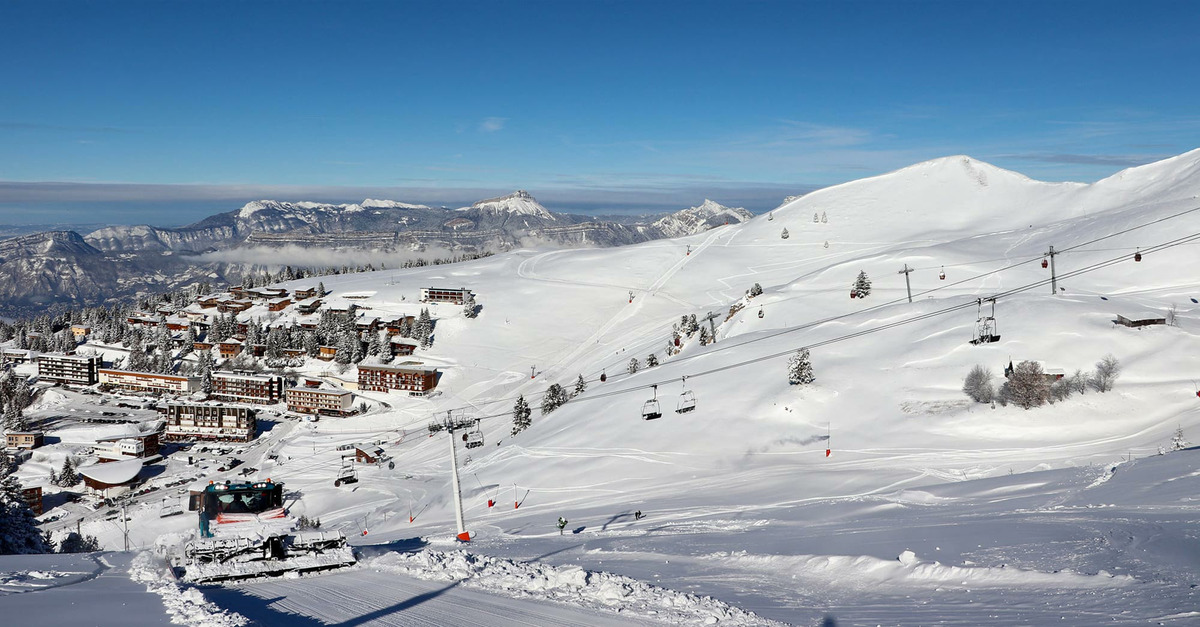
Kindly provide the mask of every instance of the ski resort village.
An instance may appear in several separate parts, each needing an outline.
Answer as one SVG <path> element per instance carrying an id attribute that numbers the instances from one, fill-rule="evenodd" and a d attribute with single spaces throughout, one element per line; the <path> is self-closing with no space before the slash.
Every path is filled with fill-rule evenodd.
<path id="1" fill-rule="evenodd" d="M 1044 183 L 959 155 L 797 197 L 744 223 L 716 226 L 698 234 L 613 248 L 521 249 L 456 263 L 401 268 L 265 269 L 232 286 L 207 283 L 112 305 L 79 308 L 1 324 L 6 467 L 5 552 L 30 554 L 0 558 L 0 604 L 53 625 L 110 597 L 152 615 L 197 625 L 369 622 L 384 624 L 988 624 L 1192 624 L 1200 618 L 1197 520 L 1200 455 L 1188 442 L 1200 432 L 1200 263 L 1200 150 L 1120 173 L 1094 184 Z"/>

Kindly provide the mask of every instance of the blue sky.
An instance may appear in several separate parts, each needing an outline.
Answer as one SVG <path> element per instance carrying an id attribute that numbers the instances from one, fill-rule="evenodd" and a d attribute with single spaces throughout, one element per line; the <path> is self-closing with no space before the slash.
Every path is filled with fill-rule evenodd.
<path id="1" fill-rule="evenodd" d="M 763 212 L 791 193 L 884 172 L 938 156 L 963 153 L 1040 179 L 1093 181 L 1122 169 L 1200 147 L 1200 2 L 567 2 L 291 3 L 227 2 L 3 3 L 0 14 L 0 223 L 75 221 L 182 224 L 255 198 L 357 201 L 368 195 L 451 205 L 518 188 L 528 189 L 554 210 L 615 211 L 657 210 L 697 204 L 706 197 Z"/>

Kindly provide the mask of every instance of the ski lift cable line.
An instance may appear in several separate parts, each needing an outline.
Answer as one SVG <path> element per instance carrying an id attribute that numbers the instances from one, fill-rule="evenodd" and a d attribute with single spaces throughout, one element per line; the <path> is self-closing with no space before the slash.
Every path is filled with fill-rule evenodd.
<path id="1" fill-rule="evenodd" d="M 802 346 L 703 371 L 686 374 L 688 378 L 703 376 L 791 354 L 800 348 L 817 348 L 920 321 L 975 307 L 980 299 L 976 298 L 969 301 L 904 319 Z M 592 400 L 622 394 L 646 390 L 656 385 L 663 385 L 676 381 L 680 377 L 674 377 L 633 387 L 590 394 L 575 401 Z M 1058 275 L 1059 279 L 1075 277 L 1102 269 L 1129 260 L 1126 254 Z M 991 295 L 984 300 L 999 299 L 1049 285 L 1051 279 L 1043 279 Z M 1199 232 L 1144 249 L 1146 253 L 1153 253 L 1200 239 Z M 512 401 L 516 399 L 477 400 L 478 405 Z M 511 416 L 511 411 L 479 417 L 482 419 Z M 544 392 L 530 394 L 528 398 L 536 398 Z M 713 349 L 702 354 L 709 355 L 720 349 Z M 744 346 L 750 341 L 735 345 Z M 670 363 L 681 363 L 682 359 Z M 804 327 L 812 327 L 813 322 Z"/>
<path id="2" fill-rule="evenodd" d="M 705 376 L 789 355 L 802 348 L 817 348 L 887 330 L 977 306 L 980 298 L 893 322 L 816 342 L 807 345 L 749 359 L 739 362 L 684 375 L 688 378 Z M 579 402 L 594 400 L 643 391 L 659 385 L 665 385 L 678 380 L 679 376 L 673 377 L 636 386 L 589 394 L 572 401 Z M 1122 255 L 1061 274 L 1058 278 L 1070 278 L 1103 269 L 1128 260 L 1128 255 Z M 1200 231 L 1164 243 L 1144 248 L 1146 255 L 1200 240 Z M 1051 279 L 1044 279 L 1001 292 L 982 300 L 999 299 L 1042 287 L 1050 283 Z M 516 400 L 512 398 L 478 399 L 471 408 L 458 409 L 476 409 L 480 406 Z M 480 422 L 499 418 L 511 418 L 512 411 L 506 411 L 477 417 Z M 530 393 L 529 398 L 544 396 L 544 392 Z M 306 459 L 315 455 L 300 455 L 292 461 Z M 703 353 L 708 355 L 716 350 Z"/>
<path id="3" fill-rule="evenodd" d="M 777 337 L 786 333 L 807 329 L 821 324 L 872 311 L 895 304 L 906 301 L 905 297 L 865 309 L 808 323 L 735 344 L 725 344 L 699 354 L 685 357 L 671 361 L 675 364 L 697 357 L 710 355 L 718 351 L 734 348 Z M 1058 279 L 1071 278 L 1127 260 L 1127 255 L 1122 255 L 1058 275 Z M 1194 233 L 1161 244 L 1145 248 L 1144 253 L 1151 253 L 1187 243 L 1200 237 L 1200 233 Z M 1039 256 L 997 270 L 919 293 L 923 295 L 990 275 L 1000 271 L 1040 260 Z M 1044 279 L 1015 288 L 993 295 L 988 298 L 1000 298 L 1042 287 L 1051 283 L 1052 279 Z M 975 306 L 978 299 L 959 305 L 955 305 L 906 320 L 913 322 Z M 852 339 L 876 330 L 885 330 L 908 322 L 899 321 L 870 330 L 866 330 L 814 344 L 806 348 L 824 346 L 842 339 Z M 667 383 L 675 379 L 671 379 L 622 390 L 589 395 L 585 400 L 607 397 L 615 393 L 628 392 L 647 389 L 652 385 Z M 792 353 L 797 349 L 790 349 L 779 353 L 715 370 L 717 372 L 767 359 L 771 359 Z M 481 399 L 476 401 L 476 406 L 504 402 L 512 402 L 514 397 L 490 400 Z M 528 397 L 536 399 L 545 392 L 534 392 Z M 486 418 L 508 416 L 510 412 L 483 417 Z M 712 373 L 702 372 L 688 375 L 689 377 Z M 596 379 L 587 379 L 590 383 Z M 1110 237 L 1106 236 L 1093 241 Z"/>
<path id="4" fill-rule="evenodd" d="M 777 337 L 784 334 L 843 319 L 847 317 L 873 312 L 909 300 L 906 296 L 871 307 L 781 330 L 775 333 L 732 344 L 726 344 L 705 352 L 703 355 L 709 355 L 715 352 Z M 1148 226 L 1186 215 L 1200 210 L 1200 206 L 1140 224 L 1055 251 L 1055 255 L 1066 252 L 1083 252 L 1076 249 Z M 916 293 L 914 297 L 925 296 L 941 290 L 948 289 L 1030 263 L 1038 262 L 1044 257 L 1040 255 L 1024 260 L 1020 260 L 997 269 Z M 700 356 L 691 354 L 673 361 L 677 363 Z M 803 297 L 795 296 L 773 300 L 772 304 Z M 1048 285 L 1051 281 L 1044 281 L 1041 285 Z"/>
<path id="5" fill-rule="evenodd" d="M 702 353 L 681 357 L 671 361 L 676 364 L 696 358 L 713 354 L 717 352 L 771 339 L 787 334 L 847 318 L 872 312 L 907 301 L 907 297 L 901 297 L 871 307 L 806 323 L 740 342 L 722 344 Z M 916 293 L 914 296 L 923 296 L 991 276 L 1030 263 L 1038 262 L 1042 259 L 1040 255 L 1012 263 L 1004 267 Z M 1055 253 L 1069 251 L 1140 228 L 1200 210 L 1200 206 L 1192 209 L 1161 218 L 1068 247 Z M 1062 274 L 1058 278 L 1069 278 L 1125 260 L 1126 256 L 1122 256 Z M 1200 236 L 1200 232 L 1189 235 L 1157 245 L 1144 248 L 1146 254 L 1183 244 Z M 1025 291 L 1050 284 L 1051 279 L 1044 279 L 995 295 L 996 298 Z M 475 399 L 472 406 L 457 409 L 478 409 L 480 405 L 488 405 L 501 402 L 514 402 L 515 396 L 495 399 Z M 968 303 L 948 309 L 946 313 L 974 305 L 977 301 L 973 300 Z M 545 392 L 533 392 L 528 395 L 531 400 L 542 396 Z M 584 378 L 588 383 L 598 381 L 597 375 Z M 623 376 L 618 371 L 613 377 Z M 647 389 L 647 385 L 634 389 Z"/>

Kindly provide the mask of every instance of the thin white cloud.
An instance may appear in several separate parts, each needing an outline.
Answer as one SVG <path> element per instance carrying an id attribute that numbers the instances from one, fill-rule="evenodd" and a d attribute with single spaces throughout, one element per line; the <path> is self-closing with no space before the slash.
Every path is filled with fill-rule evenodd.
<path id="1" fill-rule="evenodd" d="M 479 131 L 487 133 L 493 133 L 503 129 L 508 118 L 498 117 L 486 117 L 479 125 Z"/>

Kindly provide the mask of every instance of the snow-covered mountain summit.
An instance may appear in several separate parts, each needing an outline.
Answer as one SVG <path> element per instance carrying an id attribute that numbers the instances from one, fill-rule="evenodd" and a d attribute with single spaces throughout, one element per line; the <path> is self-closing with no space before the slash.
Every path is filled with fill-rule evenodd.
<path id="1" fill-rule="evenodd" d="M 537 217 L 548 220 L 556 220 L 555 216 L 547 210 L 530 194 L 524 190 L 518 190 L 509 195 L 482 200 L 475 203 L 468 207 L 461 208 L 460 211 L 466 211 L 475 210 L 486 214 L 499 215 L 506 214 Z"/>
<path id="2" fill-rule="evenodd" d="M 685 209 L 666 216 L 654 222 L 652 226 L 658 229 L 667 237 L 677 237 L 699 233 L 713 227 L 728 224 L 740 224 L 753 218 L 753 214 L 743 208 L 735 208 L 727 207 L 709 199 L 705 199 L 701 205 Z"/>

